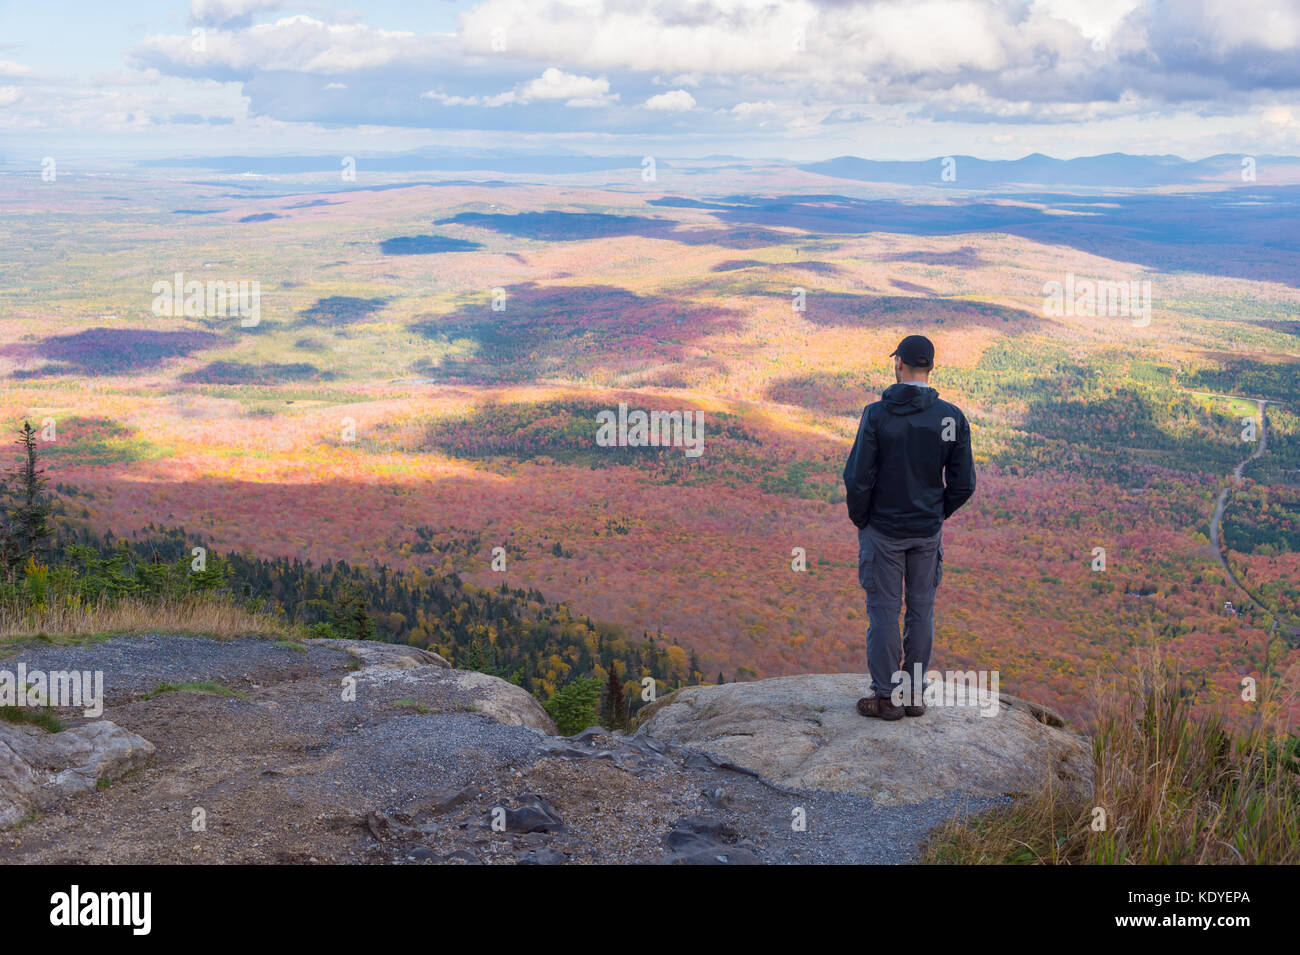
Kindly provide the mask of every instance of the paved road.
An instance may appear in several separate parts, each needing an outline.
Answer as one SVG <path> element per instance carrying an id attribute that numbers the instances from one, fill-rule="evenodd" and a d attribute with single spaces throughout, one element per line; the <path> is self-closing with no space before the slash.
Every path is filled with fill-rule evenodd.
<path id="1" fill-rule="evenodd" d="M 1210 395 L 1214 397 L 1224 397 L 1252 401 L 1257 405 L 1259 414 L 1259 433 L 1254 452 L 1235 466 L 1232 473 L 1234 481 L 1222 489 L 1217 499 L 1215 510 L 1210 523 L 1210 539 L 1220 563 L 1233 581 L 1250 597 L 1249 591 L 1237 577 L 1227 562 L 1222 543 L 1220 531 L 1227 496 L 1232 488 L 1240 484 L 1244 468 L 1247 464 L 1261 456 L 1267 449 L 1267 432 L 1265 408 L 1266 400 L 1241 398 L 1237 396 L 1223 395 Z"/>
<path id="2" fill-rule="evenodd" d="M 1259 433 L 1254 452 L 1237 464 L 1232 473 L 1233 480 L 1220 491 L 1210 523 L 1210 538 L 1216 557 L 1231 581 L 1252 601 L 1267 610 L 1267 605 L 1254 593 L 1248 589 L 1229 564 L 1221 537 L 1222 521 L 1228 495 L 1232 488 L 1240 484 L 1245 466 L 1265 453 L 1267 446 L 1266 404 L 1275 403 L 1265 399 L 1257 399 L 1240 396 L 1193 392 L 1201 396 L 1226 398 L 1252 402 L 1258 407 Z M 1273 621 L 1269 633 L 1270 639 L 1278 627 L 1278 617 L 1270 611 Z"/>

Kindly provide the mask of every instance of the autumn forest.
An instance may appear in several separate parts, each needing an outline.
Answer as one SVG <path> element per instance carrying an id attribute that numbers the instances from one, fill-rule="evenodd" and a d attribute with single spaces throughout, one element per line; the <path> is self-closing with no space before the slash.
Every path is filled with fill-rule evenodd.
<path id="1" fill-rule="evenodd" d="M 864 668 L 865 611 L 840 473 L 863 406 L 893 381 L 889 353 L 904 334 L 925 333 L 938 348 L 933 383 L 971 419 L 979 478 L 977 495 L 946 527 L 935 666 L 1000 670 L 1003 689 L 1086 719 L 1091 694 L 1153 646 L 1187 675 L 1199 708 L 1239 716 L 1242 679 L 1279 680 L 1300 661 L 1300 256 L 1294 225 L 1300 187 L 1001 193 L 979 197 L 889 188 L 756 163 L 727 170 L 703 162 L 663 167 L 652 182 L 635 169 L 474 181 L 343 183 L 319 173 L 247 180 L 175 170 L 63 175 L 43 188 L 4 180 L 0 352 L 4 427 L 36 426 L 64 538 L 179 561 L 195 545 L 225 555 L 243 592 L 308 625 L 360 600 L 379 639 L 412 643 L 512 678 L 545 699 L 579 678 L 654 678 L 666 686 Z M 624 406 L 702 421 L 702 454 L 673 442 L 608 444 L 596 440 L 600 412 Z M 1068 276 L 1104 283 L 1150 283 L 1150 316 L 1044 309 L 1044 287 Z M 259 283 L 257 309 L 213 306 L 212 284 Z M 157 287 L 179 276 L 192 309 L 156 309 Z M 1184 227 L 1211 212 L 1220 226 L 1211 234 Z M 1211 517 L 1227 489 L 1219 544 Z"/>

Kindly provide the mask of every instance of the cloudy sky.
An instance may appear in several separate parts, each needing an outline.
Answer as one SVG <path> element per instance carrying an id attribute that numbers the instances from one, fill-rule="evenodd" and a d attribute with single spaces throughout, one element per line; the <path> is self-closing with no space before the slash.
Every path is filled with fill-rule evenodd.
<path id="1" fill-rule="evenodd" d="M 566 149 L 615 154 L 736 155 L 818 159 L 844 154 L 909 159 L 964 153 L 1006 159 L 1036 151 L 1066 157 L 1113 151 L 1177 154 L 1196 159 L 1216 152 L 1300 154 L 1300 0 L 478 0 L 367 0 L 363 10 L 325 0 L 65 0 L 61 3 L 0 0 L 0 156 L 13 159 L 52 153 L 131 155 L 394 151 L 419 147 Z"/>

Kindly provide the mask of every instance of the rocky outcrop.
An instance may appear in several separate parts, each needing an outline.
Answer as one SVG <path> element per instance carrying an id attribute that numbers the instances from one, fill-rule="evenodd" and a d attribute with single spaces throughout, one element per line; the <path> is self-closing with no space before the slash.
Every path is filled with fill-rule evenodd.
<path id="1" fill-rule="evenodd" d="M 0 863 L 219 863 L 697 864 L 910 862 L 920 858 L 928 832 L 955 816 L 1001 807 L 1005 793 L 1030 791 L 1049 778 L 1066 785 L 1086 780 L 1087 746 L 1048 710 L 1005 697 L 992 718 L 934 707 L 922 718 L 887 724 L 859 717 L 853 707 L 866 681 L 862 676 L 812 676 L 679 691 L 644 710 L 644 728 L 630 736 L 594 728 L 561 738 L 540 706 L 525 690 L 485 674 L 453 669 L 435 653 L 373 641 L 278 641 L 150 635 L 83 644 L 19 647 L 4 665 L 105 672 L 105 721 L 84 724 L 81 712 L 59 713 L 71 727 L 60 734 L 0 722 L 0 829 Z M 140 771 L 97 794 L 61 799 L 142 765 Z M 206 830 L 189 829 L 197 807 L 207 816 Z"/>
<path id="2" fill-rule="evenodd" d="M 665 837 L 664 842 L 675 855 L 666 860 L 669 864 L 700 865 L 747 865 L 758 864 L 761 860 L 752 850 L 752 845 L 738 837 L 737 833 L 724 823 L 708 816 L 697 816 L 678 821 Z"/>
<path id="3" fill-rule="evenodd" d="M 101 780 L 112 780 L 147 763 L 155 751 L 152 744 L 105 719 L 55 733 L 32 725 L 0 723 L 0 829 L 12 827 L 32 813 L 63 797 L 95 788 Z"/>
<path id="4" fill-rule="evenodd" d="M 345 652 L 351 659 L 350 675 L 356 685 L 356 699 L 386 715 L 410 713 L 476 713 L 507 726 L 526 727 L 543 734 L 555 734 L 555 725 L 535 699 L 522 688 L 487 674 L 455 670 L 440 655 L 423 649 L 374 641 L 325 639 L 307 641 L 324 649 Z M 62 797 L 96 788 L 102 780 L 112 780 L 146 763 L 156 750 L 152 742 L 105 719 L 53 733 L 36 726 L 0 722 L 0 830 L 8 829 Z M 291 649 L 280 649 L 284 671 L 303 692 L 285 697 L 275 691 L 266 668 L 259 669 L 256 683 L 246 680 L 247 693 L 268 697 L 255 704 L 236 701 L 231 705 L 270 708 L 285 720 L 293 703 L 301 704 L 321 691 L 296 682 L 310 672 Z M 198 667 L 192 672 L 163 670 L 158 681 L 184 683 L 224 676 L 241 657 L 240 648 L 226 644 L 219 674 Z M 113 666 L 114 672 L 132 674 L 145 669 L 158 654 L 155 640 L 134 643 L 139 666 Z M 121 641 L 125 646 L 101 646 L 85 651 L 54 647 L 52 654 L 98 654 L 117 661 L 120 653 L 130 651 L 132 643 Z M 115 686 L 119 699 L 145 701 L 145 684 L 125 692 Z M 269 643 L 244 640 L 242 650 L 265 652 Z M 339 689 L 324 690 L 325 698 L 339 699 Z M 204 694 L 178 694 L 196 704 Z M 229 696 L 218 696 L 211 702 L 232 701 Z M 159 665 L 172 666 L 170 653 Z"/>
<path id="5" fill-rule="evenodd" d="M 476 711 L 500 723 L 530 727 L 548 735 L 555 735 L 558 731 L 553 721 L 532 695 L 520 687 L 499 678 L 475 671 L 459 670 L 449 670 L 440 679 L 474 700 L 473 705 Z"/>
<path id="6" fill-rule="evenodd" d="M 450 700 L 503 724 L 529 727 L 550 735 L 558 732 L 553 722 L 533 696 L 520 687 L 494 676 L 474 671 L 452 669 L 447 661 L 437 653 L 404 645 L 370 641 L 319 639 L 308 642 L 346 651 L 361 666 L 356 675 L 359 685 L 401 690 L 414 702 L 435 704 L 440 707 Z"/>
<path id="7" fill-rule="evenodd" d="M 1086 738 L 1065 728 L 1057 715 L 1019 699 L 1005 696 L 985 710 L 997 714 L 985 717 L 975 706 L 931 706 L 922 717 L 889 722 L 859 716 L 854 705 L 867 692 L 869 678 L 859 673 L 796 676 L 717 686 L 691 687 L 676 691 L 642 711 L 640 732 L 653 739 L 669 740 L 705 752 L 718 761 L 755 772 L 769 782 L 789 788 L 858 793 L 869 796 L 879 805 L 912 804 L 952 792 L 991 797 L 1039 791 L 1044 785 L 1057 785 L 1064 795 L 1080 797 L 1092 791 L 1092 753 Z"/>
<path id="8" fill-rule="evenodd" d="M 431 665 L 446 669 L 450 668 L 448 661 L 435 652 L 405 645 L 374 641 L 328 638 L 319 638 L 306 641 L 309 645 L 317 645 L 345 651 L 359 662 L 362 667 L 387 667 L 403 669 L 424 665 Z"/>

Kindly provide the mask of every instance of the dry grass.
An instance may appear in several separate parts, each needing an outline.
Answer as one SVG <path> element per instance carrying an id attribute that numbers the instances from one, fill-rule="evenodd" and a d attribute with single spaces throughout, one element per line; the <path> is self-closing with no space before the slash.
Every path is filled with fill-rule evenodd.
<path id="1" fill-rule="evenodd" d="M 931 837 L 924 856 L 926 862 L 970 864 L 1296 864 L 1300 858 L 1300 739 L 1281 721 L 1296 687 L 1296 667 L 1271 683 L 1258 703 L 1253 726 L 1243 734 L 1232 735 L 1219 717 L 1194 718 L 1190 713 L 1191 697 L 1175 674 L 1153 652 L 1127 686 L 1120 680 L 1099 692 L 1094 747 L 1095 792 L 1090 804 L 1069 804 L 1051 786 L 987 816 L 955 820 Z"/>
<path id="2" fill-rule="evenodd" d="M 124 600 L 74 607 L 62 606 L 36 610 L 0 608 L 0 644 L 32 638 L 51 639 L 83 639 L 110 635 L 152 633 L 194 634 L 224 639 L 253 635 L 284 639 L 292 635 L 290 627 L 272 616 L 252 613 L 239 604 L 226 598 L 204 595 L 175 600 Z"/>

